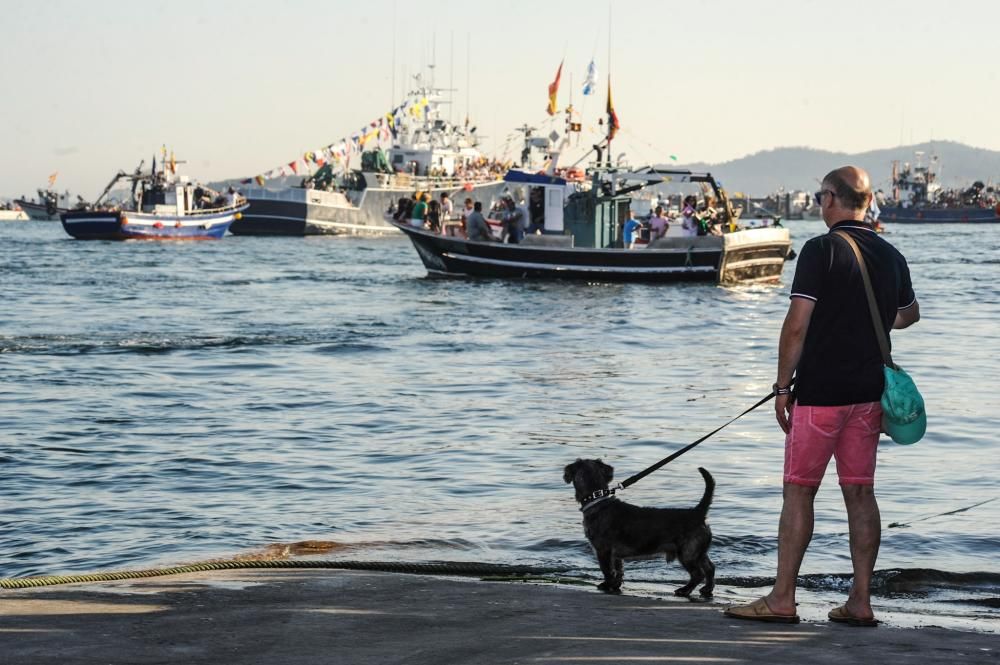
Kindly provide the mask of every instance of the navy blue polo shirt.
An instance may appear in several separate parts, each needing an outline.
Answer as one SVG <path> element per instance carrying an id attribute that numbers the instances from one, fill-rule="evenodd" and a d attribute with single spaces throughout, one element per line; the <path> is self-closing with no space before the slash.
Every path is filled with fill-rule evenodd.
<path id="1" fill-rule="evenodd" d="M 854 253 L 847 241 L 832 234 L 834 230 L 846 232 L 855 240 L 865 260 L 887 338 L 898 310 L 913 306 L 916 300 L 907 264 L 903 255 L 865 223 L 848 220 L 835 224 L 827 234 L 810 239 L 799 253 L 790 297 L 814 300 L 815 306 L 805 338 L 802 355 L 796 370 L 795 397 L 798 404 L 810 406 L 836 406 L 879 401 L 883 390 L 883 361 L 872 323 L 861 273 Z"/>

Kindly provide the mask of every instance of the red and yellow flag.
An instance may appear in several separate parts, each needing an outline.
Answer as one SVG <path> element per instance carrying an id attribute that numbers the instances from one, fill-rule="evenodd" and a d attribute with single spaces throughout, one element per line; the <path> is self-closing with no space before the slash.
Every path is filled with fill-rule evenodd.
<path id="1" fill-rule="evenodd" d="M 620 128 L 620 124 L 616 113 L 614 109 L 612 97 L 610 76 L 608 78 L 607 113 L 607 120 L 608 130 L 607 137 L 609 141 L 613 139 Z"/>
<path id="2" fill-rule="evenodd" d="M 549 102 L 547 108 L 547 113 L 552 117 L 557 111 L 557 96 L 561 73 L 564 61 L 561 61 L 554 80 L 548 87 Z"/>

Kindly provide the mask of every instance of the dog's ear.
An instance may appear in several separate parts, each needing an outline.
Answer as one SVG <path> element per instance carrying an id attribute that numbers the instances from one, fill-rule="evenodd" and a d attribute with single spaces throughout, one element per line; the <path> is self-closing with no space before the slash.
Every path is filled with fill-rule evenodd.
<path id="1" fill-rule="evenodd" d="M 604 462 L 598 458 L 597 463 L 603 475 L 606 482 L 610 483 L 613 479 L 614 471 L 613 467 L 607 464 L 603 463 Z"/>
<path id="2" fill-rule="evenodd" d="M 572 482 L 575 476 L 580 460 L 578 459 L 577 461 L 568 465 L 564 469 L 564 482 L 568 484 Z"/>

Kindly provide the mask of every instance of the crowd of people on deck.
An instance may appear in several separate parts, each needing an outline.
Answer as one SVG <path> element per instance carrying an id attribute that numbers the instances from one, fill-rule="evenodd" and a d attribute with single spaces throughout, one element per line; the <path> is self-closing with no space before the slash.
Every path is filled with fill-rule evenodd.
<path id="1" fill-rule="evenodd" d="M 459 164 L 455 169 L 453 176 L 459 179 L 482 180 L 501 177 L 510 167 L 512 163 L 510 161 L 502 162 L 495 159 L 490 159 L 482 156 L 478 158 L 470 161 L 466 164 Z"/>
<path id="2" fill-rule="evenodd" d="M 995 208 L 1000 202 L 1000 191 L 980 181 L 975 181 L 969 188 L 953 188 L 941 190 L 934 195 L 932 202 L 926 204 L 919 197 L 915 197 L 917 205 L 923 205 L 934 208 L 953 208 L 966 207 Z M 880 207 L 899 205 L 905 208 L 914 204 L 914 200 L 887 201 L 880 190 L 876 194 L 876 201 L 881 196 Z"/>
<path id="3" fill-rule="evenodd" d="M 401 197 L 392 212 L 393 221 L 448 236 L 461 237 L 471 240 L 517 244 L 523 239 L 526 233 L 535 231 L 528 226 L 528 215 L 526 207 L 515 202 L 512 196 L 505 194 L 489 213 L 489 217 L 499 223 L 499 228 L 494 231 L 483 212 L 483 203 L 470 197 L 465 198 L 463 207 L 457 211 L 449 194 L 443 191 L 436 200 L 429 192 L 417 192 L 411 197 Z"/>
<path id="4" fill-rule="evenodd" d="M 723 232 L 722 226 L 723 218 L 713 196 L 706 196 L 700 203 L 695 195 L 689 195 L 683 198 L 679 212 L 665 213 L 663 205 L 657 205 L 647 220 L 641 222 L 631 210 L 629 216 L 622 228 L 623 247 L 630 249 L 645 247 L 658 239 L 666 236 L 672 224 L 679 224 L 684 237 L 709 236 L 721 236 Z"/>
<path id="5" fill-rule="evenodd" d="M 518 244 L 529 234 L 542 232 L 541 223 L 528 223 L 536 215 L 529 215 L 527 205 L 523 202 L 519 203 L 508 193 L 488 212 L 488 216 L 494 223 L 492 227 L 488 221 L 482 203 L 471 198 L 465 198 L 463 207 L 457 211 L 449 194 L 443 191 L 436 199 L 429 192 L 415 192 L 413 196 L 400 198 L 391 213 L 393 221 L 447 236 L 462 237 L 472 240 Z M 666 213 L 663 206 L 657 205 L 647 220 L 638 220 L 632 210 L 621 228 L 622 246 L 626 249 L 644 248 L 656 240 L 666 236 L 672 224 L 679 224 L 684 237 L 721 236 L 723 217 L 712 196 L 706 196 L 700 203 L 694 194 L 684 198 L 679 212 Z"/>

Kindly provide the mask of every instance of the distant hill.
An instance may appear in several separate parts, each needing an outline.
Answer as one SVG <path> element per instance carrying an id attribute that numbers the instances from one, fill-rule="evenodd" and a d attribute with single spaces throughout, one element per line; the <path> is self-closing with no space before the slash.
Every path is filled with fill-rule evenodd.
<path id="1" fill-rule="evenodd" d="M 817 179 L 838 166 L 849 164 L 857 165 L 869 171 L 875 188 L 888 189 L 891 176 L 891 164 L 893 160 L 914 163 L 916 151 L 923 151 L 925 165 L 932 154 L 938 157 L 940 180 L 945 187 L 966 186 L 976 180 L 1000 183 L 1000 152 L 973 147 L 950 141 L 935 141 L 853 154 L 800 147 L 779 148 L 759 152 L 734 160 L 716 164 L 698 163 L 687 164 L 683 167 L 698 171 L 709 171 L 731 192 L 737 191 L 759 196 L 770 194 L 782 187 L 786 190 L 816 190 L 818 185 Z"/>
<path id="2" fill-rule="evenodd" d="M 924 151 L 925 164 L 932 154 L 939 157 L 939 174 L 944 187 L 965 186 L 976 180 L 1000 182 L 1000 152 L 978 148 L 951 141 L 934 141 L 913 145 L 896 147 L 853 154 L 802 147 L 788 147 L 762 151 L 735 160 L 713 164 L 701 162 L 678 166 L 697 171 L 709 171 L 731 192 L 740 192 L 756 196 L 765 196 L 775 192 L 782 186 L 786 191 L 797 190 L 815 191 L 818 187 L 817 179 L 838 166 L 849 164 L 859 165 L 869 171 L 875 188 L 889 189 L 892 160 L 915 162 L 915 151 Z M 277 188 L 298 185 L 303 176 L 288 176 L 267 181 L 267 188 Z M 221 191 L 232 185 L 240 188 L 242 177 L 208 183 L 209 187 Z"/>

